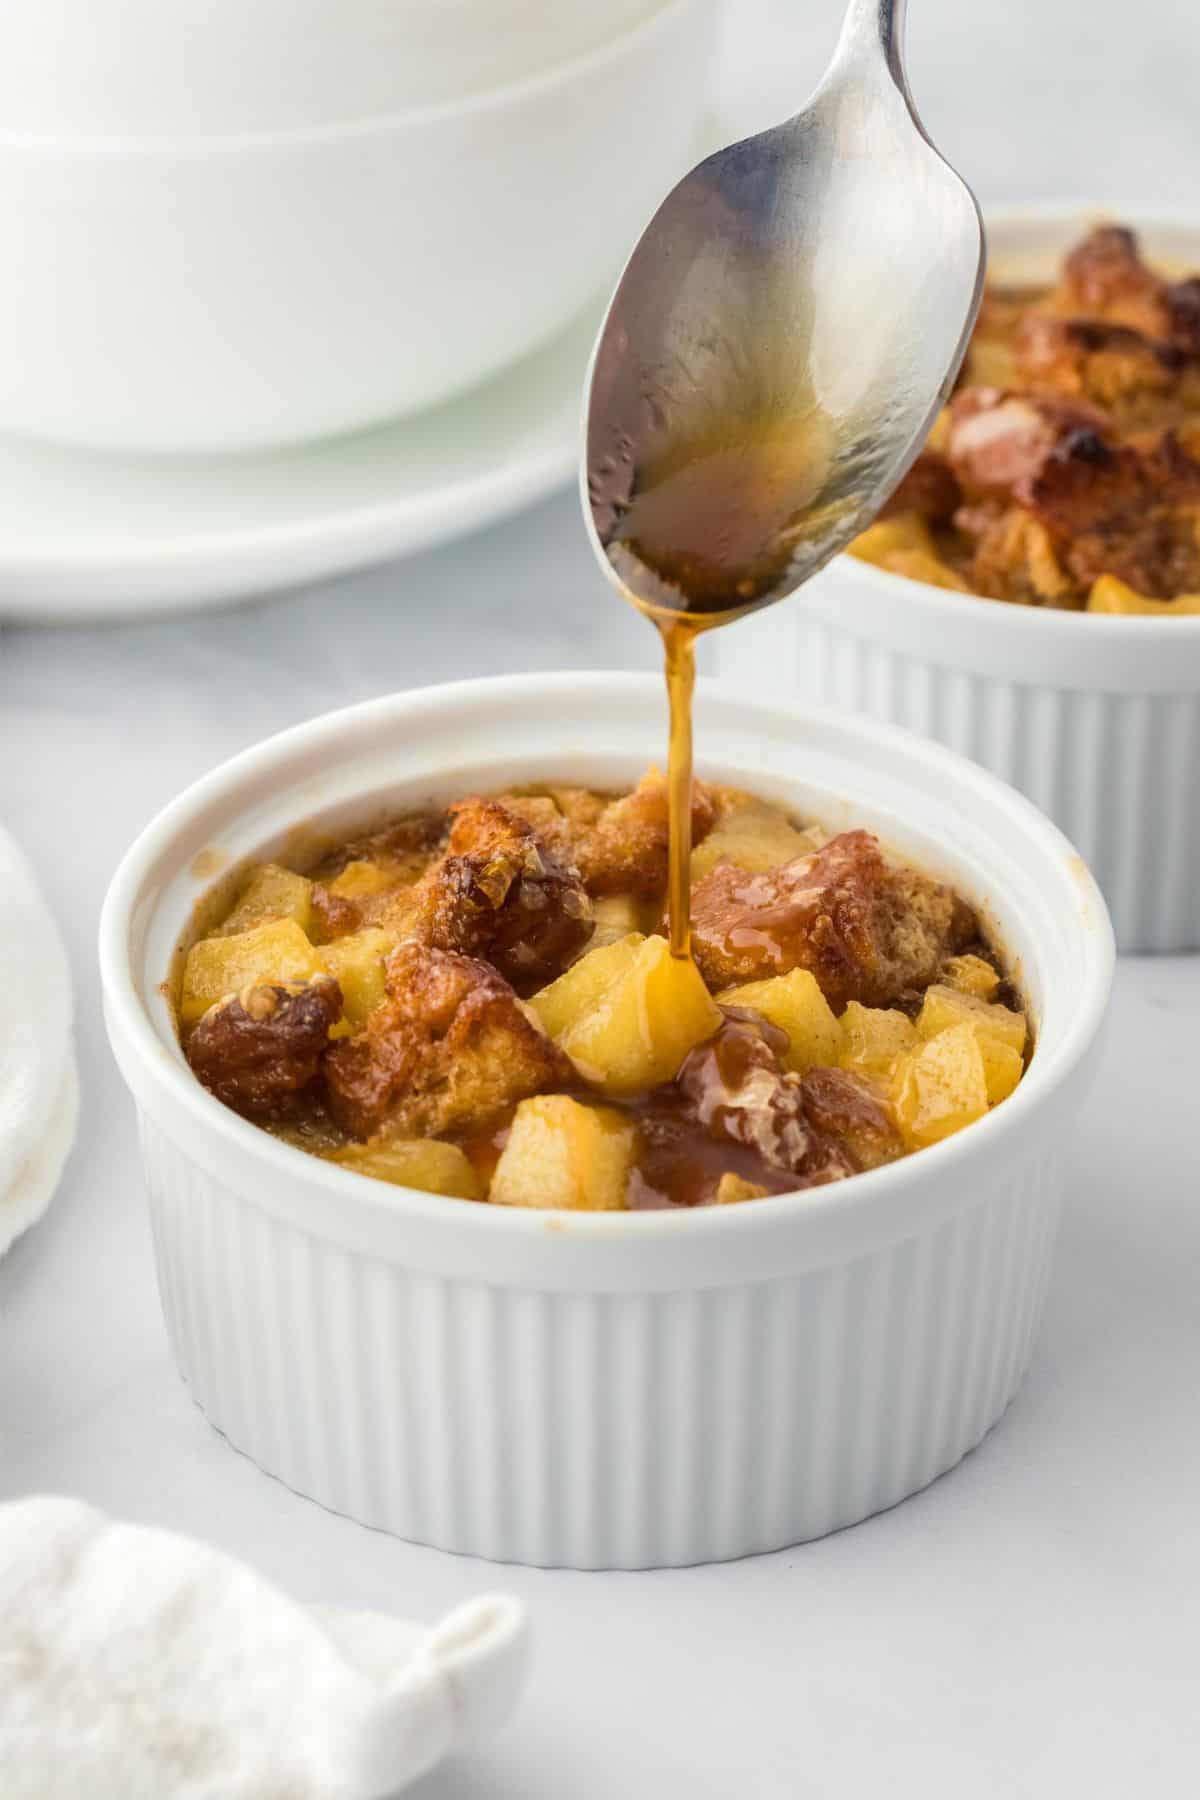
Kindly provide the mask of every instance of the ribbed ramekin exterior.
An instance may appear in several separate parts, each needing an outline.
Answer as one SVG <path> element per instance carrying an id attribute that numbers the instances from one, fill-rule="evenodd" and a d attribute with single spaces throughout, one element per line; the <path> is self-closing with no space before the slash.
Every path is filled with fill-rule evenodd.
<path id="1" fill-rule="evenodd" d="M 1196 794 L 1196 772 L 1200 767 L 1200 689 L 1194 692 L 1125 692 L 1005 678 L 988 670 L 940 660 L 935 649 L 907 650 L 871 638 L 798 603 L 724 635 L 716 650 L 720 673 L 766 694 L 835 705 L 930 736 L 989 769 L 1032 799 L 1069 837 L 1092 870 L 1106 898 L 1119 949 L 1126 953 L 1200 950 L 1200 802 Z"/>
<path id="2" fill-rule="evenodd" d="M 980 1172 L 976 1191 L 953 1215 L 900 1242 L 827 1267 L 765 1281 L 660 1293 L 546 1293 L 419 1272 L 309 1236 L 211 1177 L 143 1114 L 142 1139 L 163 1305 L 178 1365 L 209 1420 L 268 1473 L 333 1510 L 415 1541 L 496 1560 L 582 1568 L 669 1566 L 731 1558 L 814 1538 L 895 1504 L 953 1466 L 1001 1415 L 1024 1373 L 1040 1318 L 1060 1206 L 1053 1150 Z"/>

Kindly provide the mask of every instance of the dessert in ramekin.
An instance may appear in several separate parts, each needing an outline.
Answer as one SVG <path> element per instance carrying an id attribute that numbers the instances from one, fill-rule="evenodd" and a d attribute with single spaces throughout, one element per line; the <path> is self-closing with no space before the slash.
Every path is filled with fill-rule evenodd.
<path id="1" fill-rule="evenodd" d="M 333 1508 L 419 1541 L 501 1559 L 579 1566 L 647 1566 L 726 1558 L 812 1537 L 894 1503 L 955 1463 L 998 1418 L 1020 1379 L 1035 1333 L 1058 1213 L 1058 1162 L 1107 1000 L 1113 949 L 1104 904 L 1078 855 L 1026 801 L 961 759 L 902 733 L 817 710 L 756 706 L 717 688 L 700 689 L 696 716 L 704 780 L 752 791 L 832 833 L 860 829 L 968 901 L 1027 1004 L 1037 1047 L 1016 1089 L 963 1132 L 883 1167 L 751 1203 L 639 1211 L 480 1204 L 371 1179 L 272 1136 L 208 1094 L 185 1063 L 167 974 L 220 867 L 296 859 L 382 815 L 435 810 L 467 792 L 511 792 L 554 771 L 571 786 L 618 791 L 633 784 L 661 741 L 660 690 L 650 678 L 557 676 L 483 681 L 401 696 L 314 721 L 234 760 L 181 797 L 140 838 L 115 876 L 100 929 L 106 1012 L 115 1052 L 138 1103 L 164 1305 L 179 1365 L 209 1418 L 268 1471 Z"/>
<path id="2" fill-rule="evenodd" d="M 1189 590 L 1200 573 L 1200 456 L 1195 455 L 1200 401 L 1200 288 L 1187 274 L 1200 266 L 1200 228 L 1133 221 L 1149 270 L 1122 228 L 1101 228 L 1080 208 L 1002 214 L 989 225 L 993 287 L 958 398 L 887 516 L 794 601 L 724 634 L 716 652 L 720 673 L 808 699 L 832 700 L 933 735 L 1015 783 L 1055 819 L 1088 859 L 1107 898 L 1121 949 L 1167 951 L 1200 948 L 1200 812 L 1190 791 L 1200 752 L 1200 603 Z"/>
<path id="3" fill-rule="evenodd" d="M 886 854 L 873 833 L 800 828 L 784 809 L 733 787 L 698 781 L 692 795 L 691 955 L 673 955 L 667 937 L 668 809 L 666 780 L 655 770 L 616 795 L 550 781 L 500 794 L 458 796 L 448 808 L 392 816 L 329 845 L 230 872 L 204 901 L 171 989 L 185 1055 L 195 1075 L 223 1104 L 298 1148 L 373 1178 L 470 1201 L 582 1211 L 730 1204 L 842 1181 L 943 1140 L 999 1106 L 1019 1085 L 1031 1047 L 1022 1001 L 974 911 L 951 887 Z"/>

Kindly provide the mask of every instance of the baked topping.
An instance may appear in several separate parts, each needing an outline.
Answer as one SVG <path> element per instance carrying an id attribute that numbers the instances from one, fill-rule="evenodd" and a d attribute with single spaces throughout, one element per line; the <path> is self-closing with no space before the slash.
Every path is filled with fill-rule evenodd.
<path id="1" fill-rule="evenodd" d="M 553 849 L 577 869 L 590 894 L 602 897 L 618 894 L 653 900 L 662 895 L 667 883 L 668 831 L 668 798 L 666 782 L 658 771 L 652 769 L 629 794 L 608 800 L 580 789 L 556 788 L 533 794 L 503 796 L 503 804 L 523 815 Z M 717 805 L 707 785 L 695 782 L 692 804 L 692 845 L 700 845 L 713 827 Z"/>
<path id="2" fill-rule="evenodd" d="M 331 1030 L 342 1014 L 342 996 L 336 982 L 323 975 L 303 985 L 249 984 L 239 993 L 217 1002 L 199 1020 L 188 1041 L 188 1058 L 195 1073 L 219 1100 L 250 1119 L 265 1120 L 281 1118 L 294 1111 L 305 1091 L 316 1082 Z"/>
<path id="3" fill-rule="evenodd" d="M 855 542 L 854 553 L 892 571 L 939 585 L 1021 603 L 1105 611 L 1180 613 L 1200 608 L 1200 277 L 1172 283 L 1143 263 L 1133 234 L 1118 226 L 1096 229 L 1066 257 L 1058 285 L 1046 291 L 992 290 L 985 299 L 960 387 L 922 454 L 875 524 Z"/>
<path id="4" fill-rule="evenodd" d="M 484 958 L 524 993 L 557 976 L 592 934 L 591 903 L 577 870 L 557 856 L 526 820 L 498 801 L 473 797 L 451 808 L 451 827 L 445 849 L 412 887 L 401 889 L 379 915 L 381 924 L 398 940 L 411 936 L 435 948 Z"/>
<path id="5" fill-rule="evenodd" d="M 185 1053 L 196 1075 L 221 1101 L 299 1146 L 381 1180 L 496 1204 L 596 1209 L 731 1204 L 844 1179 L 934 1142 L 1000 1103 L 1021 1078 L 1026 1050 L 1024 1019 L 972 912 L 952 890 L 893 858 L 864 830 L 828 838 L 767 802 L 729 788 L 701 787 L 695 802 L 694 960 L 674 956 L 659 931 L 666 879 L 665 792 L 654 772 L 623 796 L 564 787 L 459 802 L 440 818 L 407 819 L 345 842 L 307 873 L 270 863 L 249 871 L 235 902 L 188 950 L 176 993 Z"/>
<path id="6" fill-rule="evenodd" d="M 864 831 L 844 833 L 814 853 L 767 872 L 750 875 L 726 863 L 696 884 L 693 894 L 693 950 L 708 984 L 720 988 L 802 968 L 813 972 L 824 995 L 837 1008 L 854 999 L 875 1005 L 932 980 L 941 959 L 960 947 L 973 930 L 972 921 L 951 890 L 907 868 L 887 863 L 876 840 Z"/>
<path id="7" fill-rule="evenodd" d="M 386 997 L 368 1013 L 362 1032 L 328 1048 L 324 1068 L 329 1111 L 348 1136 L 363 1140 L 386 1130 L 392 1137 L 432 1137 L 480 1130 L 523 1097 L 551 1088 L 573 1085 L 573 1066 L 528 1013 L 496 969 L 481 961 L 411 941 L 402 943 L 385 961 Z"/>

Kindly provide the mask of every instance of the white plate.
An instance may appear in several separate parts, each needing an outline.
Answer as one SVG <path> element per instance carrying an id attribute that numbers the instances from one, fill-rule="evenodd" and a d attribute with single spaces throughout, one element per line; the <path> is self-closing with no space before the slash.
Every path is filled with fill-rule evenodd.
<path id="1" fill-rule="evenodd" d="M 598 299 L 566 331 L 496 379 L 425 415 L 323 444 L 254 456 L 180 459 L 106 455 L 0 438 L 0 615 L 12 620 L 41 623 L 147 616 L 244 599 L 330 577 L 452 539 L 529 505 L 571 477 L 577 460 L 583 377 L 604 307 Z"/>

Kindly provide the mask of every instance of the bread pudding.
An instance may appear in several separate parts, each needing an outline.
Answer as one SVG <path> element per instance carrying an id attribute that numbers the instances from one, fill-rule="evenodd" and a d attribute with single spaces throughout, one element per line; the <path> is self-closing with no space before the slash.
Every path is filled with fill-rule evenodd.
<path id="1" fill-rule="evenodd" d="M 959 384 L 922 453 L 877 520 L 852 546 L 852 553 L 885 569 L 942 587 L 1029 605 L 1111 614 L 1200 615 L 1200 275 L 1174 281 L 1147 265 L 1132 231 L 1110 224 L 1096 228 L 1065 256 L 1055 285 L 1046 289 L 989 286 Z"/>
<path id="2" fill-rule="evenodd" d="M 672 956 L 664 931 L 669 821 L 665 781 L 653 770 L 627 794 L 562 786 L 463 799 L 442 814 L 404 817 L 344 841 L 302 871 L 269 861 L 249 867 L 181 955 L 173 988 L 181 1040 L 192 1071 L 219 1101 L 287 1142 L 363 1174 L 435 1193 L 503 1205 L 604 1210 L 732 1203 L 839 1181 L 939 1141 L 999 1105 L 1020 1081 L 1030 1049 L 1025 1013 L 1001 960 L 971 908 L 952 889 L 889 855 L 866 830 L 829 835 L 740 790 L 697 782 L 692 807 L 692 956 Z"/>

